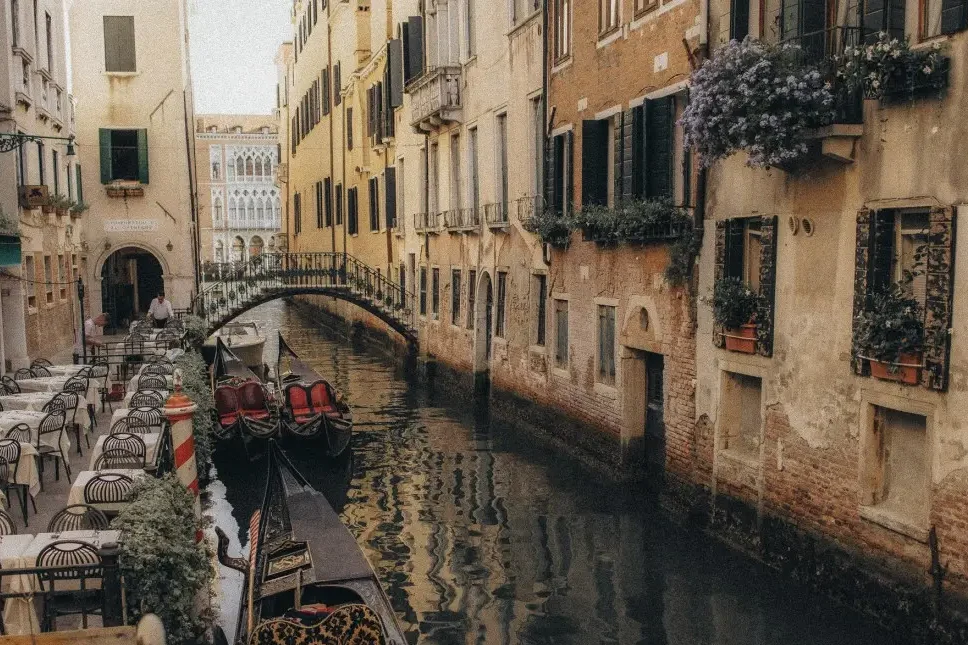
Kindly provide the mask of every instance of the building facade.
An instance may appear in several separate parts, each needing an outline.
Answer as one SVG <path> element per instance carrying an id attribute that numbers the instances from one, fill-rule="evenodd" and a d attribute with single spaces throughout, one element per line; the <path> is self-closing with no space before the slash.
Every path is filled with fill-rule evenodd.
<path id="1" fill-rule="evenodd" d="M 74 104 L 67 88 L 67 52 L 63 2 L 10 0 L 0 13 L 0 138 L 0 208 L 3 232 L 12 236 L 6 241 L 0 287 L 0 368 L 8 372 L 27 365 L 29 357 L 63 355 L 72 346 L 80 315 L 75 279 L 84 272 L 86 255 L 81 246 L 83 222 L 91 215 L 69 206 L 83 200 L 79 147 L 68 144 L 74 133 Z M 39 138 L 14 140 L 3 135 Z"/>
<path id="2" fill-rule="evenodd" d="M 72 64 L 77 103 L 77 137 L 80 149 L 99 159 L 99 172 L 87 172 L 83 179 L 84 197 L 92 205 L 84 239 L 88 255 L 87 277 L 93 309 L 110 314 L 109 327 L 124 328 L 128 321 L 144 315 L 152 298 L 163 288 L 176 308 L 187 308 L 195 291 L 198 241 L 196 217 L 194 118 L 187 38 L 186 4 L 181 0 L 136 4 L 114 0 L 75 2 L 70 9 L 71 32 L 84 35 L 72 39 Z"/>
<path id="3" fill-rule="evenodd" d="M 281 227 L 282 201 L 276 175 L 279 160 L 278 129 L 273 116 L 233 115 L 197 115 L 195 131 L 195 157 L 198 164 L 195 170 L 199 188 L 198 204 L 199 212 L 200 258 L 202 263 L 242 262 L 252 256 L 277 250 L 277 240 Z"/>

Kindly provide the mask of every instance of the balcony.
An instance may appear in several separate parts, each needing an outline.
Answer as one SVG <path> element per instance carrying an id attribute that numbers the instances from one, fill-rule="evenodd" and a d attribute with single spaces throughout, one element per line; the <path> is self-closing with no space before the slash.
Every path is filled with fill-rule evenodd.
<path id="1" fill-rule="evenodd" d="M 422 75 L 414 80 L 405 88 L 411 99 L 412 126 L 416 132 L 431 132 L 448 123 L 459 123 L 462 117 L 461 88 L 461 68 L 457 66 L 431 67 Z"/>
<path id="2" fill-rule="evenodd" d="M 414 216 L 414 230 L 418 233 L 437 233 L 439 228 L 440 214 L 438 213 L 416 213 Z"/>
<path id="3" fill-rule="evenodd" d="M 445 228 L 451 233 L 474 232 L 480 229 L 481 218 L 478 209 L 472 208 L 464 208 L 447 211 L 443 213 L 444 223 Z"/>

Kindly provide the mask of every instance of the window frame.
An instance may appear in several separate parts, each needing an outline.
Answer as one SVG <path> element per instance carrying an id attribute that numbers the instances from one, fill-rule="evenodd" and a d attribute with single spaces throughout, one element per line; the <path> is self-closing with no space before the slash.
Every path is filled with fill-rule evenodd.
<path id="1" fill-rule="evenodd" d="M 35 254 L 31 253 L 26 253 L 23 257 L 23 265 L 22 270 L 25 280 L 25 293 L 28 309 L 36 311 L 37 307 L 36 292 L 37 274 L 37 270 Z"/>
<path id="2" fill-rule="evenodd" d="M 496 296 L 494 305 L 496 309 L 495 314 L 495 331 L 494 336 L 498 338 L 506 338 L 506 313 L 507 283 L 508 271 L 499 269 L 496 273 Z"/>
<path id="3" fill-rule="evenodd" d="M 462 276 L 463 272 L 460 268 L 452 269 L 451 282 L 451 324 L 460 327 L 462 313 L 461 309 L 462 297 Z"/>
<path id="4" fill-rule="evenodd" d="M 102 21 L 102 42 L 104 49 L 104 69 L 106 74 L 129 74 L 138 72 L 137 41 L 137 30 L 134 15 L 104 15 Z M 130 23 L 131 46 L 130 57 L 130 61 L 126 58 L 122 60 L 120 49 L 120 43 L 114 43 L 118 59 L 115 61 L 117 69 L 111 69 L 111 64 L 108 39 L 109 29 L 108 27 L 109 19 L 129 19 Z M 130 69 L 121 67 L 129 67 L 124 63 L 130 63 Z M 117 23 L 116 28 L 121 23 Z"/>
<path id="5" fill-rule="evenodd" d="M 432 267 L 431 272 L 431 313 L 432 319 L 436 321 L 440 319 L 440 274 L 439 267 Z"/>
<path id="6" fill-rule="evenodd" d="M 610 35 L 614 33 L 619 29 L 621 22 L 621 16 L 622 4 L 621 0 L 598 0 L 598 8 L 599 24 L 598 35 L 599 39 Z"/>
<path id="7" fill-rule="evenodd" d="M 43 266 L 45 286 L 46 302 L 47 305 L 54 305 L 53 263 L 52 256 L 46 253 L 43 257 Z"/>
<path id="8" fill-rule="evenodd" d="M 569 330 L 569 300 L 558 295 L 553 295 L 554 307 L 555 342 L 554 347 L 554 364 L 557 369 L 567 369 L 569 360 L 569 348 L 568 344 Z M 563 321 L 564 334 L 562 338 L 562 319 Z"/>
<path id="9" fill-rule="evenodd" d="M 559 64 L 569 59 L 572 52 L 573 10 L 572 4 L 574 0 L 554 0 L 554 63 Z"/>
<path id="10" fill-rule="evenodd" d="M 532 337 L 533 345 L 540 347 L 545 347 L 547 343 L 547 300 L 548 296 L 547 283 L 547 275 L 543 273 L 533 273 L 532 278 L 533 284 L 535 289 L 534 294 L 534 300 L 532 309 L 534 317 L 534 332 Z"/>
<path id="11" fill-rule="evenodd" d="M 617 305 L 598 303 L 597 308 L 597 316 L 598 320 L 596 336 L 596 383 L 610 387 L 615 387 L 617 380 L 617 372 L 615 363 L 616 353 L 616 335 Z M 605 324 L 608 319 L 611 323 L 611 329 L 606 329 Z M 607 362 L 604 350 L 607 345 L 609 349 Z M 607 343 L 606 335 L 611 338 L 611 344 Z"/>
<path id="12" fill-rule="evenodd" d="M 428 284 L 427 267 L 424 265 L 420 265 L 418 272 L 419 277 L 418 280 L 418 308 L 419 316 L 426 317 L 427 313 L 427 288 Z"/>

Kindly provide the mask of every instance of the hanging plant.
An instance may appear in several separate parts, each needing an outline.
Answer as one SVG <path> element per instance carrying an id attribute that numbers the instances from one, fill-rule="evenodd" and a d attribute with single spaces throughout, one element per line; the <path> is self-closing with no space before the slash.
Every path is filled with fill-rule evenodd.
<path id="1" fill-rule="evenodd" d="M 697 149 L 704 167 L 744 149 L 748 154 L 747 166 L 768 167 L 795 163 L 807 154 L 808 148 L 804 135 L 807 130 L 831 124 L 834 116 L 834 96 L 830 86 L 816 68 L 799 62 L 799 47 L 787 44 L 775 46 L 748 38 L 741 42 L 731 41 L 690 76 L 690 101 L 680 121 L 685 131 L 685 146 Z"/>
<path id="2" fill-rule="evenodd" d="M 861 88 L 867 98 L 873 99 L 888 96 L 901 96 L 942 90 L 948 83 L 949 58 L 941 53 L 941 45 L 936 42 L 927 48 L 911 49 L 907 40 L 899 40 L 884 32 L 880 32 L 876 43 L 847 47 L 841 56 L 837 56 L 837 78 L 851 89 Z"/>
<path id="3" fill-rule="evenodd" d="M 524 223 L 525 230 L 537 235 L 542 242 L 558 248 L 566 248 L 571 238 L 572 226 L 567 216 L 552 209 L 539 209 L 528 219 Z"/>

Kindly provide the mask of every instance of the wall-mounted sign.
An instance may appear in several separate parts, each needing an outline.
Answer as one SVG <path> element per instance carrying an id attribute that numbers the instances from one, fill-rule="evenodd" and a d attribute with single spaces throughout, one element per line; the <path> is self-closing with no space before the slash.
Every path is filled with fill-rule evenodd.
<path id="1" fill-rule="evenodd" d="M 157 220 L 143 219 L 127 219 L 123 220 L 109 220 L 104 222 L 104 228 L 105 232 L 152 232 L 158 230 L 158 224 Z"/>

